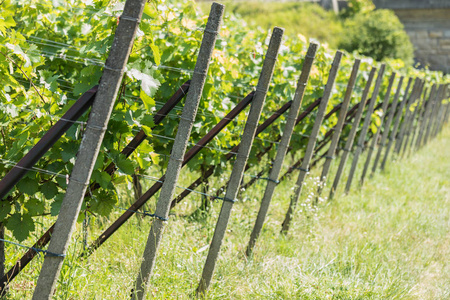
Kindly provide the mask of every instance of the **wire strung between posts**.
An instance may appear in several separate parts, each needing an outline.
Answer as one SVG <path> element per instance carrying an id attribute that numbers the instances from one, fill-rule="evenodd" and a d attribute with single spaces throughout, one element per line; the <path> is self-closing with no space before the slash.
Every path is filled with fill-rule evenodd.
<path id="1" fill-rule="evenodd" d="M 307 169 L 300 167 L 291 167 L 291 169 L 299 170 L 307 173 L 310 172 L 309 168 Z"/>
<path id="2" fill-rule="evenodd" d="M 148 211 L 144 210 L 141 212 L 142 211 L 138 211 L 122 208 L 123 207 L 114 206 L 117 208 L 124 211 L 128 211 L 139 214 L 146 216 L 147 216 L 158 219 L 162 221 L 169 221 L 169 219 L 167 218 L 161 217 L 153 213 L 151 213 Z"/>
<path id="3" fill-rule="evenodd" d="M 57 58 L 69 61 L 78 63 L 82 63 L 91 62 L 91 65 L 104 66 L 104 61 L 99 59 L 93 58 L 77 57 L 79 56 L 70 55 L 66 53 L 57 53 L 57 49 L 56 52 L 52 52 L 40 50 L 43 56 L 51 58 Z M 67 45 L 67 48 L 37 41 L 27 40 L 28 42 L 33 43 L 39 45 L 46 46 L 62 50 L 67 50 L 75 52 L 81 53 L 81 49 L 75 47 L 68 44 L 57 43 L 60 44 Z M 171 71 L 191 75 L 194 73 L 194 70 L 163 65 L 152 64 L 157 69 Z M 234 85 L 237 84 L 230 81 L 222 80 L 224 82 L 230 83 Z M 32 49 L 31 52 L 35 52 L 39 49 Z M 245 73 L 248 75 L 253 75 L 250 73 Z M 45 40 L 45 39 L 38 38 L 41 40 Z M 47 40 L 46 41 L 52 42 L 53 41 Z M 70 47 L 72 49 L 66 49 Z"/>
<path id="4" fill-rule="evenodd" d="M 102 9 L 99 10 L 89 7 L 89 5 L 83 8 L 73 7 L 74 6 L 67 7 L 63 5 L 60 4 L 59 6 L 54 6 L 53 9 L 61 7 L 61 6 L 71 11 L 77 9 L 81 10 L 84 15 L 87 12 L 92 12 L 101 16 L 107 16 L 112 17 L 116 16 L 112 14 L 112 12 L 116 12 L 121 13 L 123 9 L 118 9 L 112 10 L 115 8 L 113 7 L 109 7 Z M 38 6 L 42 8 L 46 8 L 43 4 L 34 2 L 33 4 L 34 6 Z M 33 8 L 35 7 L 30 7 Z"/>
<path id="5" fill-rule="evenodd" d="M 45 112 L 39 111 L 39 114 L 44 116 L 48 116 L 54 119 L 62 120 L 68 122 L 85 125 L 88 122 L 75 120 L 75 121 L 62 118 L 56 115 L 51 114 L 46 111 Z M 180 116 L 176 114 L 171 113 L 163 114 L 159 113 L 155 110 L 149 115 L 156 115 L 166 117 L 176 118 L 180 118 Z M 157 109 L 162 107 L 166 104 L 161 102 L 155 101 L 156 104 L 155 107 Z M 25 111 L 33 113 L 38 117 L 36 111 L 34 111 L 30 109 L 22 108 L 22 111 Z M 79 100 L 79 99 L 68 97 L 66 97 L 66 99 L 75 101 Z M 35 84 L 36 87 L 46 88 L 44 85 L 40 84 Z M 28 81 L 17 79 L 15 79 L 22 83 L 28 83 Z M 178 107 L 175 108 L 181 110 L 184 108 Z M 139 99 L 139 97 L 131 96 L 134 98 Z M 70 87 L 70 91 L 74 88 Z M 203 114 L 206 116 L 208 115 Z M 61 87 L 61 85 L 58 86 Z M 125 95 L 128 96 L 130 95 Z"/>
<path id="6" fill-rule="evenodd" d="M 262 177 L 257 175 L 253 175 L 244 173 L 243 175 L 248 177 L 260 180 L 264 180 L 273 182 L 277 184 L 281 183 L 280 182 L 279 180 L 274 180 L 268 177 Z"/>
<path id="7" fill-rule="evenodd" d="M 18 162 L 16 162 L 9 160 L 1 159 L 0 157 L 0 162 L 4 164 L 5 165 L 14 166 L 12 167 L 23 169 L 29 171 L 33 171 L 39 173 L 41 173 L 58 177 L 68 179 L 68 174 L 65 175 L 47 170 L 35 167 L 30 168 L 26 168 L 21 166 L 17 166 Z"/>
<path id="8" fill-rule="evenodd" d="M 204 145 L 200 145 L 193 142 L 188 142 L 188 144 L 189 144 L 196 147 L 205 148 L 210 150 L 214 150 L 227 154 L 229 153 L 235 155 L 237 154 L 237 152 L 233 152 L 226 149 L 218 148 Z M 176 139 L 171 137 L 151 133 L 151 136 L 152 136 L 169 140 L 173 141 Z M 132 131 L 138 132 L 141 130 L 133 128 Z M 148 137 L 146 138 L 149 139 L 151 142 L 151 137 Z"/>
<path id="9" fill-rule="evenodd" d="M 277 141 L 274 141 L 270 140 L 257 137 L 253 138 L 261 141 L 266 142 L 273 144 L 277 144 L 277 145 L 281 143 Z"/>
<path id="10" fill-rule="evenodd" d="M 298 136 L 302 138 L 309 138 L 310 136 L 311 135 L 303 134 L 298 132 L 294 132 L 291 134 Z"/>
<path id="11" fill-rule="evenodd" d="M 61 53 L 51 52 L 40 50 L 43 56 L 51 58 L 57 58 L 73 62 L 82 64 L 86 64 L 86 62 L 90 62 L 93 65 L 104 66 L 104 61 L 99 59 L 91 58 L 86 58 L 70 55 L 66 53 Z M 29 42 L 44 46 L 47 46 L 62 50 L 66 50 L 68 49 L 59 46 L 67 46 L 72 51 L 76 52 L 81 53 L 81 50 L 71 45 L 52 41 L 32 36 L 29 37 L 35 38 L 41 41 L 46 41 L 49 43 L 43 43 L 43 42 L 27 40 Z M 179 68 L 170 66 L 162 65 L 158 65 L 154 64 L 154 68 L 165 70 L 177 72 L 179 73 L 192 75 L 194 71 L 190 69 Z M 236 83 L 230 81 L 222 80 L 222 82 L 232 83 L 230 84 L 236 85 Z M 246 73 L 249 75 L 253 75 L 254 74 Z M 31 51 L 39 51 L 34 49 Z M 238 97 L 237 95 L 233 97 Z M 54 45 L 54 43 L 58 45 Z"/>
<path id="12" fill-rule="evenodd" d="M 21 79 L 23 78 L 14 77 L 15 79 L 16 80 L 24 85 L 25 84 L 30 84 L 30 81 L 37 87 L 43 88 L 47 90 L 49 89 L 42 83 L 38 84 L 35 84 L 31 79 L 29 80 Z M 59 84 L 58 83 L 58 87 L 62 89 L 61 90 L 68 92 L 73 90 L 73 87 L 66 86 Z M 65 98 L 68 100 L 77 100 L 79 99 L 68 97 Z"/>
<path id="13" fill-rule="evenodd" d="M 176 185 L 177 188 L 181 189 L 186 190 L 193 193 L 208 197 L 212 199 L 215 199 L 230 202 L 234 203 L 238 201 L 237 199 L 228 199 L 230 198 L 216 196 L 209 194 L 201 192 L 188 188 Z M 141 174 L 135 174 L 138 176 L 154 181 L 155 182 L 162 183 L 164 182 L 158 179 L 158 178 L 147 175 Z"/>
<path id="14" fill-rule="evenodd" d="M 89 63 L 96 66 L 105 67 L 103 60 L 75 56 L 66 54 L 67 53 L 61 53 L 51 52 L 40 50 L 40 52 L 44 57 L 61 59 L 67 61 L 73 62 L 86 65 Z M 158 65 L 154 64 L 155 69 L 159 69 L 171 71 L 192 75 L 194 71 L 189 69 L 178 68 L 164 65 Z M 242 100 L 243 96 L 235 95 L 225 95 L 228 97 Z M 226 82 L 231 84 L 236 85 L 236 82 L 226 81 L 228 80 L 222 80 L 222 82 Z M 241 84 L 241 88 L 248 87 Z M 65 86 L 66 88 L 71 89 L 69 86 Z M 35 52 L 39 50 L 37 50 L 31 50 Z M 37 42 L 37 44 L 43 44 L 38 42 Z M 268 112 L 263 110 L 266 114 Z M 52 45 L 48 46 L 56 47 Z M 65 81 L 69 83 L 71 82 Z M 248 74 L 251 75 L 253 74 Z"/>
<path id="15" fill-rule="evenodd" d="M 64 254 L 60 254 L 54 253 L 49 251 L 34 247 L 31 247 L 14 242 L 3 239 L 0 238 L 0 241 L 8 243 L 21 247 L 33 250 L 34 251 L 39 254 L 42 253 L 43 253 L 47 256 L 58 257 L 63 257 L 67 256 Z"/>
<path id="16" fill-rule="evenodd" d="M 281 182 L 278 180 L 274 180 L 268 177 L 263 177 L 259 175 L 255 175 L 246 173 L 243 173 L 243 176 L 250 178 L 256 179 L 259 180 L 264 180 L 273 182 L 277 184 Z M 231 175 L 232 172 L 227 170 L 224 170 L 223 173 L 225 173 L 225 172 Z M 272 167 L 273 163 L 270 163 L 267 165 L 269 169 Z"/>

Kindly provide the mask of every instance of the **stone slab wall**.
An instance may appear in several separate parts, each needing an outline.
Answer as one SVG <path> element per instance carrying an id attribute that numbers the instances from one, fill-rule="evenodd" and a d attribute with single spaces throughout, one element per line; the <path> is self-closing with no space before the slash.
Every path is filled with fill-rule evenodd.
<path id="1" fill-rule="evenodd" d="M 395 10 L 395 12 L 404 25 L 407 32 L 411 40 L 415 47 L 415 58 L 423 65 L 429 65 L 431 70 L 441 70 L 446 73 L 450 73 L 450 8 L 443 8 L 439 9 L 409 9 Z"/>
<path id="2" fill-rule="evenodd" d="M 415 48 L 415 59 L 422 66 L 429 66 L 431 70 L 439 70 L 450 74 L 450 0 L 373 0 L 377 8 L 385 8 L 392 9 L 396 14 L 404 25 L 407 32 Z"/>

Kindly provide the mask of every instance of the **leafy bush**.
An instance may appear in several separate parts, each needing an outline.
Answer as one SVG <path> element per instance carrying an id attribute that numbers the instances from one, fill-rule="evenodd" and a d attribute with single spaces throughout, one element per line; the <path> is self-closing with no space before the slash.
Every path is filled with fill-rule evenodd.
<path id="1" fill-rule="evenodd" d="M 373 4 L 371 0 L 348 0 L 347 5 L 347 7 L 340 12 L 341 17 L 345 19 L 348 18 L 353 17 L 358 14 L 363 13 L 367 13 L 372 11 L 375 9 L 375 5 Z"/>
<path id="2" fill-rule="evenodd" d="M 399 20 L 393 12 L 388 10 L 376 10 L 369 13 L 359 13 L 345 21 L 346 34 L 342 36 L 342 40 L 339 44 L 340 48 L 351 52 L 355 51 L 362 55 L 370 56 L 378 61 L 389 59 L 401 59 L 405 61 L 406 65 L 412 64 L 413 60 L 413 47 L 406 32 L 403 30 L 403 26 Z"/>

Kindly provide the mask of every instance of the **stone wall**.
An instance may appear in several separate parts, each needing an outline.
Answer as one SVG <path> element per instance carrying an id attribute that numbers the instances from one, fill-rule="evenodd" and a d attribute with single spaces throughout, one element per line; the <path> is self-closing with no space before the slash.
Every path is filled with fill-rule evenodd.
<path id="1" fill-rule="evenodd" d="M 397 0 L 393 1 L 381 0 L 375 0 L 374 2 L 377 8 L 386 8 L 393 9 L 396 14 L 404 25 L 407 32 L 415 48 L 415 57 L 417 62 L 424 66 L 429 66 L 431 70 L 440 70 L 446 73 L 450 73 L 450 1 L 446 0 Z"/>

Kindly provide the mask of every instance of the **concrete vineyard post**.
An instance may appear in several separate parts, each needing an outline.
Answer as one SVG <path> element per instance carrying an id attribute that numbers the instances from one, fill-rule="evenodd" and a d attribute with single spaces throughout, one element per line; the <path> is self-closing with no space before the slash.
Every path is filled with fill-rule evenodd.
<path id="1" fill-rule="evenodd" d="M 410 137 L 411 136 L 414 129 L 414 121 L 417 114 L 417 112 L 420 108 L 420 101 L 425 82 L 423 81 L 422 80 L 417 91 L 415 97 L 414 101 L 411 104 L 409 111 L 409 116 L 407 120 L 404 121 L 406 122 L 405 129 L 406 127 L 405 132 L 403 136 L 403 141 L 401 142 L 399 154 L 403 157 L 407 150 L 408 145 Z M 412 105 L 415 104 L 415 106 Z"/>
<path id="2" fill-rule="evenodd" d="M 336 78 L 339 69 L 340 63 L 343 53 L 339 51 L 337 51 L 330 70 L 328 79 L 320 105 L 315 120 L 308 142 L 304 157 L 300 168 L 300 172 L 295 185 L 293 194 L 284 220 L 282 224 L 282 233 L 287 233 L 298 201 L 300 197 L 304 181 L 309 170 L 310 163 L 314 150 L 318 134 L 324 118 L 326 110 Z"/>
<path id="3" fill-rule="evenodd" d="M 403 144 L 404 137 L 408 128 L 407 129 L 407 125 L 411 113 L 410 108 L 413 102 L 415 101 L 416 95 L 419 89 L 421 84 L 421 80 L 418 78 L 416 78 L 411 94 L 409 98 L 406 102 L 405 105 L 406 105 L 405 112 L 403 118 L 400 119 L 401 122 L 398 135 L 396 138 L 396 142 L 394 150 L 395 153 L 399 154 Z"/>
<path id="4" fill-rule="evenodd" d="M 345 145 L 343 151 L 339 165 L 329 196 L 329 202 L 333 198 L 340 181 L 343 171 L 353 144 L 360 121 L 366 104 L 366 100 L 374 77 L 375 76 L 376 68 L 372 68 L 365 86 L 360 103 L 359 104 L 352 126 Z"/>
<path id="5" fill-rule="evenodd" d="M 368 130 L 372 120 L 372 116 L 375 103 L 377 99 L 379 91 L 382 81 L 385 69 L 385 64 L 382 64 L 378 74 L 373 93 L 370 101 L 369 102 L 368 107 L 363 125 L 358 140 L 354 154 L 350 171 L 345 189 L 345 193 L 349 192 L 353 178 L 359 159 L 359 157 L 363 150 L 364 144 Z"/>
<path id="6" fill-rule="evenodd" d="M 298 81 L 296 90 L 292 104 L 287 117 L 287 121 L 282 133 L 282 136 L 278 147 L 276 156 L 271 169 L 264 194 L 250 238 L 246 251 L 247 256 L 251 255 L 256 242 L 259 236 L 264 223 L 275 188 L 278 182 L 279 175 L 288 149 L 291 138 L 302 102 L 312 65 L 317 51 L 318 45 L 314 43 L 310 45 L 304 61 L 301 74 Z"/>
<path id="7" fill-rule="evenodd" d="M 361 177 L 360 182 L 361 185 L 363 185 L 365 177 L 369 168 L 370 163 L 373 152 L 375 149 L 385 117 L 386 117 L 386 112 L 389 102 L 391 91 L 394 81 L 396 74 L 392 73 L 390 77 L 389 82 L 383 102 L 382 107 L 382 115 L 380 118 L 380 124 L 372 138 L 371 144 L 370 144 L 366 159 Z"/>
<path id="8" fill-rule="evenodd" d="M 426 127 L 426 125 L 431 113 L 433 105 L 433 96 L 435 95 L 436 91 L 436 84 L 432 84 L 431 90 L 428 97 L 428 101 L 426 102 L 425 109 L 419 128 L 419 132 L 418 137 L 416 141 L 416 149 L 418 149 L 421 147 Z"/>
<path id="9" fill-rule="evenodd" d="M 438 110 L 438 114 L 436 120 L 436 124 L 434 136 L 435 136 L 440 132 L 442 124 L 442 120 L 446 109 L 445 108 L 446 104 L 443 103 L 443 101 L 446 97 L 445 98 L 446 91 L 448 87 L 446 84 L 443 88 L 442 93 L 440 97 L 440 109 Z"/>
<path id="10" fill-rule="evenodd" d="M 353 89 L 355 85 L 357 76 L 361 60 L 356 59 L 351 73 L 344 98 L 344 100 L 338 117 L 338 121 L 335 127 L 330 146 L 326 156 L 326 160 L 325 160 L 320 178 L 320 182 L 318 187 L 317 196 L 315 202 L 317 205 L 318 198 L 321 194 L 322 190 L 327 179 L 328 175 L 331 165 L 331 163 L 334 158 L 339 140 L 346 118 L 348 109 L 352 96 Z"/>
<path id="11" fill-rule="evenodd" d="M 439 96 L 442 90 L 443 85 L 439 85 L 436 90 L 434 96 L 433 94 L 431 105 L 432 105 L 431 112 L 427 121 L 425 134 L 424 135 L 424 144 L 428 144 L 427 143 L 430 137 L 434 118 L 435 118 L 437 108 L 437 104 L 439 100 Z"/>
<path id="12" fill-rule="evenodd" d="M 46 255 L 32 299 L 39 300 L 52 298 L 64 259 L 76 222 L 89 181 L 104 135 L 123 76 L 124 71 L 135 37 L 146 1 L 140 0 L 127 0 L 108 56 L 98 90 L 89 118 L 83 138 L 80 145 L 75 164 L 72 171 L 66 193 L 63 200 L 59 214 L 48 249 L 48 251 L 59 255 Z"/>
<path id="13" fill-rule="evenodd" d="M 196 296 L 204 296 L 211 282 L 215 267 L 234 203 L 242 180 L 243 174 L 253 142 L 262 110 L 273 74 L 274 69 L 280 47 L 284 29 L 275 27 L 273 31 L 266 55 L 261 73 L 256 89 L 253 101 L 242 136 L 241 142 L 232 171 L 214 233 L 200 281 L 196 291 Z"/>
<path id="14" fill-rule="evenodd" d="M 399 81 L 398 83 L 396 92 L 388 115 L 387 120 L 385 124 L 384 129 L 380 143 L 380 145 L 378 148 L 377 154 L 374 161 L 371 173 L 371 175 L 373 175 L 378 165 L 379 160 L 381 157 L 382 150 L 385 148 L 387 139 L 389 135 L 390 130 L 393 119 L 398 107 L 398 103 L 401 89 L 403 82 L 404 77 L 402 76 Z"/>
<path id="15" fill-rule="evenodd" d="M 174 193 L 182 165 L 187 145 L 203 90 L 208 70 L 221 22 L 224 10 L 224 6 L 213 2 L 204 33 L 193 75 L 190 88 L 188 92 L 169 161 L 158 201 L 156 205 L 155 215 L 160 217 L 154 219 L 150 231 L 144 251 L 142 263 L 135 284 L 135 289 L 132 293 L 132 299 L 143 299 L 145 295 L 156 260 L 157 252 L 162 239 L 165 226 L 164 220 L 168 218 L 172 197 Z"/>
<path id="16" fill-rule="evenodd" d="M 427 105 L 426 97 L 428 93 L 428 87 L 423 89 L 422 100 L 421 99 L 420 104 L 417 108 L 416 106 L 415 115 L 413 119 L 414 120 L 412 126 L 413 126 L 412 130 L 411 141 L 410 139 L 409 149 L 405 149 L 405 151 L 408 150 L 408 153 L 415 148 L 413 148 L 415 141 L 416 143 L 416 135 L 417 135 L 422 123 L 423 118 L 425 109 L 426 109 L 426 103 Z"/>
<path id="17" fill-rule="evenodd" d="M 396 116 L 395 115 L 394 125 L 392 131 L 389 136 L 389 140 L 386 149 L 380 168 L 384 170 L 390 150 L 394 143 L 396 139 L 397 133 L 401 119 L 403 114 L 403 110 L 406 104 L 408 97 L 409 90 L 411 86 L 413 79 L 409 78 L 405 91 Z"/>

